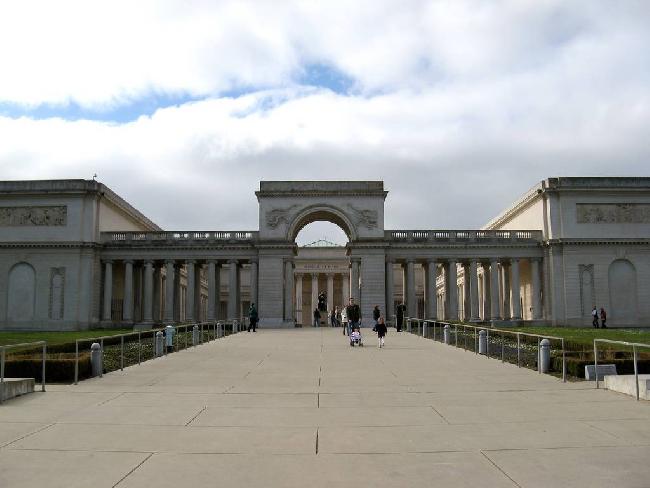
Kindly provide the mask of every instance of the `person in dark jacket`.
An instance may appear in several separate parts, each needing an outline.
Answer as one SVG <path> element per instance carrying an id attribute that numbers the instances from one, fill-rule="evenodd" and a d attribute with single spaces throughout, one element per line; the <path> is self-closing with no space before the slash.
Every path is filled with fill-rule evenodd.
<path id="1" fill-rule="evenodd" d="M 313 314 L 313 325 L 314 327 L 318 327 L 320 326 L 320 322 L 321 316 L 320 312 L 318 308 L 315 308 Z"/>
<path id="2" fill-rule="evenodd" d="M 360 309 L 359 305 L 354 303 L 354 298 L 350 297 L 349 300 L 349 304 L 346 308 L 346 312 L 349 324 L 349 330 L 352 330 L 356 327 L 360 327 L 361 315 Z"/>
<path id="3" fill-rule="evenodd" d="M 375 323 L 375 327 L 381 315 L 381 313 L 378 305 L 375 305 L 374 309 L 373 310 L 373 319 Z"/>
<path id="4" fill-rule="evenodd" d="M 607 328 L 606 325 L 607 315 L 605 309 L 601 307 L 600 310 L 601 328 Z"/>
<path id="5" fill-rule="evenodd" d="M 385 337 L 387 333 L 387 329 L 384 318 L 381 314 L 377 321 L 376 330 L 378 338 L 378 347 L 383 349 L 384 345 L 384 337 Z"/>
<path id="6" fill-rule="evenodd" d="M 402 330 L 403 321 L 404 317 L 404 314 L 406 307 L 404 303 L 400 303 L 396 308 L 396 324 L 395 324 L 397 332 L 401 332 Z"/>
<path id="7" fill-rule="evenodd" d="M 251 327 L 253 332 L 256 332 L 256 325 L 259 319 L 255 304 L 253 303 L 252 302 L 249 308 L 249 323 L 248 332 L 251 332 Z"/>

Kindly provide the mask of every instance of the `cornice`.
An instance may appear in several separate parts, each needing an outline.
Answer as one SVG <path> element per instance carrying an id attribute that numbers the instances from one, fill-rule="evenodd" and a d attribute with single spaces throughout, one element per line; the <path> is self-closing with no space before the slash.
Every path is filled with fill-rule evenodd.
<path id="1" fill-rule="evenodd" d="M 579 246 L 622 245 L 645 246 L 650 246 L 650 239 L 638 238 L 640 239 L 554 239 L 543 242 L 545 247 L 550 246 L 578 245 Z"/>
<path id="2" fill-rule="evenodd" d="M 54 242 L 49 242 L 45 243 L 41 242 L 0 242 L 0 249 L 23 249 L 28 248 L 51 249 L 55 248 L 60 249 L 101 249 L 101 245 L 93 242 L 62 242 L 58 243 Z"/>

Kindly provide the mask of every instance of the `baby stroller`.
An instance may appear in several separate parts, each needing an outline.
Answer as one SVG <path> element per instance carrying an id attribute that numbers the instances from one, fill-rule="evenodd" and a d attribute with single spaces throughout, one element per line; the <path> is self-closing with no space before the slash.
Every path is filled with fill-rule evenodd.
<path id="1" fill-rule="evenodd" d="M 350 341 L 350 346 L 352 347 L 356 346 L 363 347 L 363 342 L 361 334 L 359 329 L 355 328 L 352 332 L 349 337 Z"/>

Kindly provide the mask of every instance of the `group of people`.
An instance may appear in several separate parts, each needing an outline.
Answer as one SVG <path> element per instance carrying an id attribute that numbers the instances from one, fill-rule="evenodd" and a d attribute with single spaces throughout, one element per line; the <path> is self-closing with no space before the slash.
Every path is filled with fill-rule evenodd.
<path id="1" fill-rule="evenodd" d="M 607 315 L 605 309 L 601 307 L 599 313 L 595 305 L 591 313 L 592 317 L 592 324 L 594 328 L 599 328 L 599 316 L 600 318 L 600 328 L 607 328 L 606 325 Z"/>

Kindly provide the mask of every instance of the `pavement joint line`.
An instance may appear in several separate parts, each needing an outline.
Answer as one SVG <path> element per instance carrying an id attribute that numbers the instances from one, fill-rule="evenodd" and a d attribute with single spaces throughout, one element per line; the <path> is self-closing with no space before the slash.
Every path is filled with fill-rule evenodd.
<path id="1" fill-rule="evenodd" d="M 199 412 L 190 419 L 185 425 L 186 426 L 190 425 L 198 416 L 206 410 L 207 406 L 204 406 L 203 408 L 199 410 Z"/>
<path id="2" fill-rule="evenodd" d="M 11 445 L 12 444 L 24 439 L 33 435 L 41 432 L 51 427 L 56 424 L 53 422 L 43 427 L 41 427 L 41 428 L 29 433 L 22 436 L 18 438 L 8 442 L 0 446 L 0 448 L 5 448 Z"/>
<path id="3" fill-rule="evenodd" d="M 124 392 L 122 392 L 117 395 L 111 398 L 105 400 L 95 405 L 96 407 L 101 406 L 124 395 Z"/>
<path id="4" fill-rule="evenodd" d="M 112 488 L 116 487 L 129 476 L 133 473 L 153 456 L 153 453 L 149 453 L 147 457 L 139 463 L 132 469 L 123 477 L 116 483 L 114 484 Z"/>
<path id="5" fill-rule="evenodd" d="M 431 404 L 431 409 L 439 416 L 449 425 L 451 425 L 451 421 L 450 423 L 448 419 L 447 419 L 432 405 Z"/>
<path id="6" fill-rule="evenodd" d="M 318 455 L 319 453 L 319 429 L 318 426 L 316 430 L 315 449 L 315 454 Z"/>
<path id="7" fill-rule="evenodd" d="M 482 450 L 480 450 L 481 455 L 500 472 L 506 477 L 516 486 L 520 488 L 522 488 L 522 486 L 518 483 L 510 476 L 497 464 Z"/>

